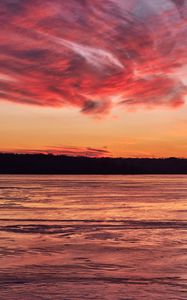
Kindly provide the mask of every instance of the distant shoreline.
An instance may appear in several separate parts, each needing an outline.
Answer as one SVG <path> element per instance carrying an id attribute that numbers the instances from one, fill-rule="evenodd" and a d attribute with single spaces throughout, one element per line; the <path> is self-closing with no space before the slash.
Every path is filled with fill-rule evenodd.
<path id="1" fill-rule="evenodd" d="M 101 158 L 77 157 L 61 155 L 43 154 L 24 154 L 4 153 L 0 153 L 0 174 L 11 174 L 45 175 L 115 175 L 150 175 L 163 174 L 167 175 L 171 174 L 187 174 L 187 159 L 183 158 L 177 158 L 173 157 L 169 158 L 109 158 L 105 157 Z"/>

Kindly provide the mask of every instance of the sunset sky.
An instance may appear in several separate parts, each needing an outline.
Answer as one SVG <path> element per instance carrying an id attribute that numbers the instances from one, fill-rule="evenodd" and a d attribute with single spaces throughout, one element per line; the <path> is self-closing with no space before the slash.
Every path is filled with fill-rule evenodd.
<path id="1" fill-rule="evenodd" d="M 166 157 L 170 156 L 187 157 L 187 0 L 52 0 L 0 0 L 0 151 L 17 152 L 50 152 L 74 155 L 140 157 Z"/>

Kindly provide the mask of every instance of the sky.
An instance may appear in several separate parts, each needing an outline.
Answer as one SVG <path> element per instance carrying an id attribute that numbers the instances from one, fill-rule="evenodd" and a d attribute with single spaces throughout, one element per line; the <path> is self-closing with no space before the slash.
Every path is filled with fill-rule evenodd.
<path id="1" fill-rule="evenodd" d="M 187 0 L 31 0 L 1 0 L 0 7 L 0 152 L 39 153 L 37 152 L 73 155 L 86 155 L 92 157 L 110 156 L 115 157 L 166 157 L 170 156 L 187 157 L 187 28 Z"/>

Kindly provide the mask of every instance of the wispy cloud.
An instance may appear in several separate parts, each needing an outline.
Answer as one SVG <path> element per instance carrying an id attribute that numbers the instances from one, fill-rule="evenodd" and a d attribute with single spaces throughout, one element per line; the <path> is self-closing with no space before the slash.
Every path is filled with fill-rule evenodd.
<path id="1" fill-rule="evenodd" d="M 53 37 L 52 40 L 58 44 L 56 45 L 62 45 L 70 49 L 76 53 L 84 58 L 85 58 L 86 62 L 101 69 L 105 67 L 107 68 L 111 66 L 112 67 L 113 66 L 118 68 L 123 69 L 124 67 L 120 61 L 111 53 L 105 50 L 97 48 L 87 46 L 83 45 L 70 41 L 58 38 Z"/>
<path id="2" fill-rule="evenodd" d="M 107 113 L 115 106 L 133 108 L 142 106 L 149 108 L 165 107 L 177 107 L 183 104 L 187 90 L 185 81 L 179 75 L 187 63 L 186 49 L 187 45 L 187 0 L 158 0 L 154 1 L 146 0 L 94 0 L 72 0 L 66 1 L 56 0 L 52 1 L 44 0 L 1 0 L 0 5 L 0 34 L 1 38 L 0 53 L 0 99 L 24 104 L 56 107 L 71 106 L 77 107 L 85 114 L 102 115 Z"/>
<path id="3" fill-rule="evenodd" d="M 65 146 L 48 146 L 50 147 L 45 147 L 41 149 L 38 148 L 34 149 L 13 149 L 12 148 L 11 153 L 24 154 L 48 154 L 59 155 L 76 156 L 95 157 L 99 158 L 102 157 L 111 157 L 111 152 L 106 148 L 99 148 L 85 147 Z M 10 152 L 9 150 L 5 150 L 1 152 L 5 152 L 4 153 Z"/>

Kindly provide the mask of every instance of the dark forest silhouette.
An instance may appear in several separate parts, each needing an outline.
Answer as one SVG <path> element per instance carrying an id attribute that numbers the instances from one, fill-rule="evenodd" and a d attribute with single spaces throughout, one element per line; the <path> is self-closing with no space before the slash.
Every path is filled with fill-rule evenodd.
<path id="1" fill-rule="evenodd" d="M 74 157 L 62 155 L 42 154 L 16 154 L 0 153 L 0 173 L 3 174 L 187 174 L 187 159 L 171 158 L 100 158 L 78 157 Z"/>

